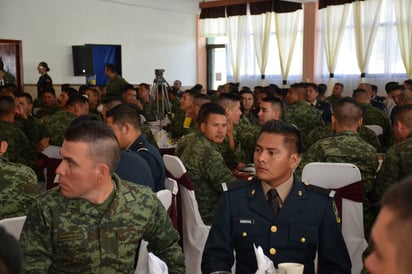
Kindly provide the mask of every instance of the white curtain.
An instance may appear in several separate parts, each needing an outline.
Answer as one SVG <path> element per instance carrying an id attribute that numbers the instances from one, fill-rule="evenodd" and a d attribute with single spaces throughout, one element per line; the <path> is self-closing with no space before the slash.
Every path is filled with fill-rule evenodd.
<path id="1" fill-rule="evenodd" d="M 288 79 L 289 71 L 293 56 L 295 47 L 297 34 L 300 26 L 302 15 L 302 10 L 298 10 L 291 13 L 274 13 L 275 21 L 276 37 L 278 45 L 278 50 L 280 61 L 282 79 L 285 84 Z"/>
<path id="2" fill-rule="evenodd" d="M 243 16 L 235 16 L 227 17 L 226 22 L 227 31 L 228 39 L 228 51 L 230 55 L 231 65 L 232 70 L 235 83 L 240 81 L 241 68 L 242 66 L 245 47 L 245 43 L 247 35 L 246 27 L 247 25 L 247 15 Z"/>
<path id="3" fill-rule="evenodd" d="M 336 67 L 338 59 L 342 39 L 346 26 L 347 19 L 350 7 L 349 3 L 344 5 L 337 5 L 329 6 L 321 10 L 320 11 L 321 24 L 321 28 L 323 36 L 323 43 L 327 66 L 328 70 L 330 74 L 334 74 Z M 334 84 L 334 78 L 329 76 L 328 85 L 328 94 L 330 94 Z"/>
<path id="4" fill-rule="evenodd" d="M 254 42 L 254 46 L 256 57 L 257 63 L 258 63 L 261 75 L 265 76 L 270 46 L 270 37 L 272 30 L 274 12 L 268 12 L 267 13 L 258 15 L 251 15 L 251 21 L 253 32 Z M 265 79 L 262 77 L 262 85 L 265 85 Z"/>
<path id="5" fill-rule="evenodd" d="M 362 74 L 368 72 L 368 67 L 371 53 L 373 49 L 373 46 L 379 25 L 380 13 L 382 4 L 382 0 L 370 0 L 366 1 L 356 1 L 352 3 L 353 7 L 354 30 L 355 34 L 356 51 L 358 66 Z M 364 81 L 364 77 L 362 77 L 360 81 Z"/>
<path id="6" fill-rule="evenodd" d="M 211 37 L 226 36 L 227 32 L 226 25 L 226 18 L 222 17 L 223 18 L 200 19 L 199 22 L 200 36 L 205 37 Z"/>
<path id="7" fill-rule="evenodd" d="M 402 58 L 405 68 L 408 79 L 410 79 L 412 75 L 412 54 L 411 50 L 412 44 L 412 0 L 394 0 L 395 8 L 395 13 L 397 30 L 401 53 Z"/>

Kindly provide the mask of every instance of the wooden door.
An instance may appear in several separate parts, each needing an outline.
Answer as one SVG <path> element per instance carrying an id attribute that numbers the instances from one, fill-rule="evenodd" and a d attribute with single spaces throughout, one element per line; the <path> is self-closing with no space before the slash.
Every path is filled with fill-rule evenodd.
<path id="1" fill-rule="evenodd" d="M 0 39 L 0 56 L 4 64 L 5 71 L 7 71 L 13 75 L 16 79 L 16 84 L 20 91 L 24 91 L 23 69 L 22 52 L 22 40 L 8 40 Z"/>

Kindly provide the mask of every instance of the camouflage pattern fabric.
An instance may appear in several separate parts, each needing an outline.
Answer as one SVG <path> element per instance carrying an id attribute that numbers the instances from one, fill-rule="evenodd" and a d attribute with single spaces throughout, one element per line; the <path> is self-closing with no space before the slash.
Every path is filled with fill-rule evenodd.
<path id="1" fill-rule="evenodd" d="M 77 198 L 64 198 L 59 192 L 58 187 L 51 190 L 42 196 L 37 202 L 28 216 L 19 242 L 23 257 L 23 266 L 24 272 L 42 273 L 134 273 L 136 250 L 142 238 L 149 242 L 148 249 L 161 259 L 168 265 L 169 273 L 185 273 L 184 258 L 178 242 L 179 238 L 165 209 L 150 188 L 120 180 L 118 176 L 114 174 L 113 178 L 116 188 L 105 210 L 98 209 L 100 205 L 94 205 L 83 199 Z"/>
<path id="2" fill-rule="evenodd" d="M 43 107 L 36 112 L 35 115 L 38 118 L 42 120 L 46 120 L 52 115 L 62 109 L 57 106 L 58 105 L 52 105 L 54 106 L 47 107 Z"/>
<path id="3" fill-rule="evenodd" d="M 0 219 L 22 216 L 26 216 L 34 203 L 37 199 L 39 191 L 36 175 L 32 169 L 22 164 L 8 162 L 4 157 L 0 156 Z"/>
<path id="4" fill-rule="evenodd" d="M 171 122 L 169 131 L 171 132 L 171 137 L 174 138 L 179 138 L 185 134 L 187 133 L 187 129 L 183 127 L 183 125 L 185 117 L 185 112 L 179 109 L 174 113 L 174 116 Z"/>
<path id="5" fill-rule="evenodd" d="M 363 125 L 378 125 L 382 127 L 383 131 L 382 148 L 382 152 L 386 151 L 394 142 L 394 134 L 391 122 L 389 118 L 386 113 L 376 108 L 369 104 L 362 104 L 361 107 L 362 109 Z"/>
<path id="6" fill-rule="evenodd" d="M 142 113 L 146 120 L 147 121 L 155 121 L 157 120 L 156 113 L 156 107 L 155 102 L 145 102 L 141 101 L 143 108 L 143 113 Z"/>
<path id="7" fill-rule="evenodd" d="M 251 112 L 243 113 L 240 120 L 239 125 L 244 127 L 245 126 L 251 126 L 258 125 L 258 118 Z"/>
<path id="8" fill-rule="evenodd" d="M 0 121 L 0 131 L 3 139 L 8 143 L 7 155 L 8 161 L 16 163 L 21 163 L 35 169 L 35 163 L 38 158 L 34 148 L 30 141 L 24 133 L 18 126 L 16 123 L 12 123 L 4 121 Z"/>
<path id="9" fill-rule="evenodd" d="M 23 131 L 26 135 L 31 143 L 32 143 L 34 147 L 36 147 L 40 139 L 40 135 L 41 129 L 43 125 L 43 121 L 33 116 L 28 116 L 28 118 L 26 119 L 16 118 L 15 121 Z"/>
<path id="10" fill-rule="evenodd" d="M 188 129 L 186 134 L 184 135 L 178 140 L 177 145 L 175 149 L 175 153 L 174 154 L 179 157 L 181 156 L 185 148 L 191 143 L 193 139 L 199 138 L 199 134 L 201 134 L 199 130 L 198 125 L 197 123 L 192 123 L 190 128 Z"/>
<path id="11" fill-rule="evenodd" d="M 258 136 L 261 130 L 261 125 L 257 124 L 252 126 L 247 127 L 241 126 L 237 129 L 237 133 L 242 152 L 243 160 L 244 163 L 253 163 L 253 155 L 255 150 L 257 139 Z"/>
<path id="12" fill-rule="evenodd" d="M 48 118 L 44 123 L 43 127 L 41 131 L 40 138 L 50 138 L 49 145 L 62 146 L 64 138 L 64 134 L 66 130 L 72 121 L 76 119 L 76 116 L 72 113 L 68 112 L 64 110 L 60 110 Z"/>
<path id="13" fill-rule="evenodd" d="M 119 75 L 117 75 L 112 79 L 108 79 L 107 83 L 106 84 L 107 96 L 116 96 L 121 97 L 122 95 L 122 93 L 126 85 L 128 84 L 126 80 Z"/>
<path id="14" fill-rule="evenodd" d="M 332 95 L 327 97 L 326 96 L 325 101 L 328 103 L 332 105 L 332 107 L 334 107 L 338 101 L 343 97 L 339 96 L 336 96 Z"/>
<path id="15" fill-rule="evenodd" d="M 365 235 L 368 237 L 375 217 L 375 213 L 372 209 L 372 204 L 379 198 L 374 196 L 375 180 L 376 173 L 378 166 L 378 159 L 376 153 L 376 149 L 361 138 L 358 133 L 350 131 L 341 131 L 333 137 L 322 139 L 315 143 L 307 150 L 295 172 L 299 179 L 300 178 L 304 166 L 311 162 L 324 162 L 347 163 L 351 163 L 357 166 L 361 173 L 364 198 L 363 206 L 364 212 L 364 219 Z"/>
<path id="16" fill-rule="evenodd" d="M 331 125 L 324 125 L 326 126 L 316 128 L 310 131 L 305 141 L 306 141 L 305 146 L 308 148 L 313 144 L 319 140 L 322 139 L 329 137 L 335 136 L 336 132 L 333 130 Z M 379 150 L 381 146 L 379 140 L 374 132 L 368 128 L 364 126 L 361 126 L 358 131 L 359 134 L 362 139 L 366 141 L 374 147 L 377 151 Z"/>
<path id="17" fill-rule="evenodd" d="M 390 147 L 384 156 L 384 159 L 381 168 L 378 173 L 377 178 L 377 191 L 379 195 L 382 195 L 387 188 L 392 184 L 397 182 L 402 179 L 412 174 L 412 134 L 410 134 L 407 139 Z"/>
<path id="18" fill-rule="evenodd" d="M 301 101 L 291 105 L 287 105 L 284 109 L 282 113 L 282 120 L 290 123 L 296 126 L 299 130 L 301 134 L 302 140 L 305 142 L 307 134 L 314 128 L 322 126 L 322 117 L 321 112 L 317 109 L 308 105 L 305 101 Z"/>
<path id="19" fill-rule="evenodd" d="M 148 142 L 159 150 L 159 148 L 153 133 L 150 129 L 146 124 L 141 124 L 141 130 L 143 135 L 144 133 Z"/>
<path id="20" fill-rule="evenodd" d="M 212 224 L 217 206 L 222 190 L 221 183 L 234 181 L 235 179 L 230 170 L 226 165 L 224 160 L 220 152 L 217 144 L 210 141 L 199 132 L 196 136 L 191 135 L 191 141 L 187 143 L 184 150 L 179 157 L 182 161 L 188 172 L 193 184 L 200 214 L 205 224 L 210 225 Z"/>

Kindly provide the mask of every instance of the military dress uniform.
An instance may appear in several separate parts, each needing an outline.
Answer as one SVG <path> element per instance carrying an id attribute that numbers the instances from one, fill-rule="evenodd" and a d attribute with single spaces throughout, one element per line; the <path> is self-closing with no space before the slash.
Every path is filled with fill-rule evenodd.
<path id="1" fill-rule="evenodd" d="M 38 197 L 39 191 L 36 173 L 30 168 L 22 164 L 8 162 L 6 158 L 0 155 L 0 219 L 22 216 L 26 216 Z"/>
<path id="2" fill-rule="evenodd" d="M 236 258 L 236 274 L 243 274 L 256 273 L 257 264 L 253 245 L 261 246 L 265 255 L 272 260 L 275 266 L 283 262 L 294 262 L 304 264 L 304 274 L 314 274 L 314 262 L 316 250 L 318 253 L 320 273 L 351 273 L 351 262 L 340 229 L 339 219 L 333 209 L 334 203 L 327 190 L 318 187 L 306 186 L 294 179 L 291 191 L 285 200 L 279 214 L 275 217 L 266 200 L 261 181 L 256 178 L 251 177 L 249 182 L 239 181 L 234 183 L 241 185 L 224 192 L 220 200 L 218 209 L 204 249 L 202 261 L 202 273 L 210 273 L 214 271 L 230 271 Z"/>
<path id="3" fill-rule="evenodd" d="M 129 146 L 128 150 L 136 152 L 146 161 L 150 169 L 152 176 L 154 184 L 154 191 L 156 192 L 162 189 L 164 189 L 165 185 L 166 174 L 164 165 L 162 157 L 158 149 L 149 143 L 144 134 L 142 134 Z M 132 165 L 128 168 L 134 168 Z"/>
<path id="4" fill-rule="evenodd" d="M 165 262 L 168 266 L 169 273 L 185 274 L 184 258 L 178 242 L 179 237 L 165 209 L 154 193 L 149 188 L 119 180 L 121 179 L 115 174 L 112 178 L 115 185 L 114 190 L 108 199 L 101 205 L 95 205 L 82 198 L 66 198 L 61 195 L 59 187 L 51 190 L 41 197 L 35 204 L 27 218 L 19 242 L 23 257 L 23 273 L 134 273 L 136 250 L 142 238 L 149 242 L 148 251 L 153 253 Z"/>

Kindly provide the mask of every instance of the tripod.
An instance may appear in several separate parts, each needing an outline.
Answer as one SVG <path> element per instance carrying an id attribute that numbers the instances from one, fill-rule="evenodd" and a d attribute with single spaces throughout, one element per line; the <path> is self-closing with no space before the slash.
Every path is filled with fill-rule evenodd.
<path id="1" fill-rule="evenodd" d="M 151 111 L 155 110 L 156 117 L 160 122 L 160 127 L 166 115 L 171 116 L 171 107 L 168 95 L 168 91 L 170 87 L 166 80 L 163 78 L 164 69 L 155 69 L 155 78 L 153 82 L 152 88 L 150 92 L 150 100 L 149 107 Z"/>

